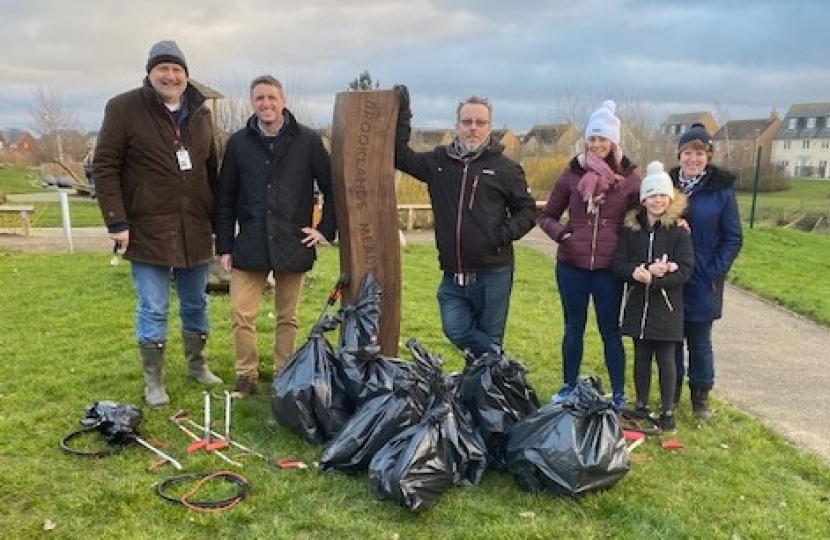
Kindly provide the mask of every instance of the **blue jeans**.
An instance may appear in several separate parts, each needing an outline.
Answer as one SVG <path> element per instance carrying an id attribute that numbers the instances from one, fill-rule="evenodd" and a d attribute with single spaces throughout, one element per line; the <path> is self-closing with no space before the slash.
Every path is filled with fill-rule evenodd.
<path id="1" fill-rule="evenodd" d="M 167 337 L 167 326 L 169 310 L 171 272 L 175 283 L 180 305 L 181 330 L 185 332 L 204 333 L 208 331 L 208 322 L 206 285 L 209 273 L 209 264 L 184 269 L 133 262 L 131 266 L 133 282 L 137 297 L 136 322 L 135 332 L 138 344 L 165 342 Z"/>
<path id="2" fill-rule="evenodd" d="M 562 343 L 563 373 L 564 383 L 571 385 L 576 383 L 580 371 L 584 349 L 584 336 L 586 328 L 589 302 L 593 300 L 597 322 L 604 347 L 604 358 L 614 395 L 624 396 L 625 382 L 625 354 L 618 319 L 622 293 L 622 283 L 612 270 L 587 270 L 568 265 L 557 263 L 555 269 L 556 279 L 563 311 L 565 329 Z"/>
<path id="3" fill-rule="evenodd" d="M 706 390 L 711 390 L 714 385 L 715 374 L 714 367 L 714 358 L 712 342 L 712 334 L 713 322 L 699 322 L 685 321 L 684 326 L 685 348 L 683 342 L 679 343 L 676 349 L 676 359 L 677 381 L 678 385 L 682 384 L 683 378 L 686 373 L 684 362 L 686 349 L 688 351 L 688 381 L 690 386 L 697 387 Z"/>
<path id="4" fill-rule="evenodd" d="M 447 338 L 462 351 L 468 351 L 476 357 L 493 350 L 493 345 L 501 346 L 503 342 L 513 282 L 513 266 L 476 272 L 475 282 L 469 285 L 461 286 L 455 283 L 451 273 L 445 273 L 437 292 L 437 297 L 441 313 L 442 327 Z"/>

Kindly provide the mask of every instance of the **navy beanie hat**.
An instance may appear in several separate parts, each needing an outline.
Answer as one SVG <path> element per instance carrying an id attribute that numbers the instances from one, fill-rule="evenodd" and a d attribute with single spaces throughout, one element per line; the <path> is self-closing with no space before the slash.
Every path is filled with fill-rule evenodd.
<path id="1" fill-rule="evenodd" d="M 185 71 L 185 73 L 189 75 L 188 69 L 184 54 L 181 51 L 175 41 L 169 40 L 163 40 L 152 46 L 149 52 L 146 68 L 147 74 L 158 64 L 167 62 L 180 65 Z"/>
<path id="2" fill-rule="evenodd" d="M 678 150 L 681 150 L 687 143 L 694 141 L 699 141 L 706 145 L 708 149 L 712 147 L 712 138 L 703 125 L 699 123 L 693 123 L 691 127 L 680 136 L 678 143 Z"/>

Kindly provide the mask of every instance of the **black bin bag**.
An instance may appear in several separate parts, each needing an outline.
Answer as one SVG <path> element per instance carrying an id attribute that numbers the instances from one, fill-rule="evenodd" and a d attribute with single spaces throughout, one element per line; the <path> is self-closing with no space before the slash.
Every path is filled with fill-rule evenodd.
<path id="1" fill-rule="evenodd" d="M 372 272 L 367 272 L 361 280 L 358 291 L 353 303 L 342 308 L 338 314 L 341 328 L 340 350 L 355 354 L 359 349 L 370 348 L 380 348 L 377 344 L 380 318 L 380 307 L 382 296 L 382 287 Z"/>
<path id="2" fill-rule="evenodd" d="M 503 352 L 494 350 L 475 358 L 468 355 L 466 365 L 461 374 L 458 390 L 460 401 L 468 410 L 486 445 L 488 452 L 488 466 L 497 470 L 506 469 L 505 456 L 508 433 L 515 423 L 539 408 L 538 397 L 526 378 L 527 368 L 521 363 L 505 356 Z"/>
<path id="3" fill-rule="evenodd" d="M 376 452 L 369 465 L 370 485 L 379 496 L 393 500 L 414 511 L 424 510 L 434 505 L 441 494 L 452 486 L 474 486 L 479 484 L 487 466 L 486 447 L 465 409 L 455 400 L 454 389 L 455 378 L 450 377 L 434 382 L 431 403 L 421 422 L 406 429 L 394 437 Z M 434 358 L 414 341 L 410 340 L 407 344 L 418 362 L 434 362 Z"/>
<path id="4" fill-rule="evenodd" d="M 391 439 L 374 455 L 369 465 L 369 482 L 376 494 L 383 498 L 391 499 L 412 510 L 424 510 L 433 506 L 441 494 L 454 485 L 454 468 L 451 444 L 443 424 L 449 413 L 449 408 L 445 403 L 441 406 L 431 408 L 420 423 L 407 429 Z"/>
<path id="5" fill-rule="evenodd" d="M 342 428 L 354 411 L 354 406 L 346 391 L 340 370 L 337 367 L 338 360 L 323 332 L 336 328 L 336 321 L 324 319 L 314 327 L 307 342 L 293 354 L 283 370 L 273 382 L 271 396 L 272 411 L 276 420 L 310 443 L 321 445 L 328 441 Z"/>
<path id="6" fill-rule="evenodd" d="M 506 457 L 508 469 L 523 489 L 533 492 L 544 491 L 559 495 L 577 495 L 614 486 L 630 469 L 629 456 L 618 415 L 610 401 L 602 396 L 596 378 L 588 377 L 580 380 L 569 400 L 560 404 L 549 404 L 515 424 L 509 434 Z"/>
<path id="7" fill-rule="evenodd" d="M 365 470 L 376 452 L 395 436 L 420 421 L 434 396 L 440 393 L 443 382 L 442 359 L 425 351 L 413 338 L 406 343 L 414 357 L 415 362 L 406 362 L 400 359 L 387 358 L 376 355 L 375 360 L 367 359 L 362 370 L 356 370 L 361 374 L 364 385 L 373 389 L 372 395 L 361 394 L 361 400 L 354 414 L 332 440 L 326 446 L 320 465 L 323 470 L 333 469 L 350 472 L 360 470 Z"/>
<path id="8" fill-rule="evenodd" d="M 419 403 L 409 395 L 416 381 L 409 379 L 399 381 L 392 392 L 379 395 L 360 405 L 353 415 L 336 435 L 326 444 L 320 463 L 320 469 L 324 471 L 357 472 L 366 470 L 375 453 L 396 435 L 420 421 L 424 414 L 425 404 Z"/>

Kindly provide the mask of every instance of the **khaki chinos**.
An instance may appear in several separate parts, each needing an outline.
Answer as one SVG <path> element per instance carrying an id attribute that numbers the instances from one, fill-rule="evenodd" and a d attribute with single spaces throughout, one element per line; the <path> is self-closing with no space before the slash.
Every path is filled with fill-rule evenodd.
<path id="1" fill-rule="evenodd" d="M 232 318 L 232 333 L 234 341 L 236 357 L 235 369 L 237 377 L 256 381 L 258 377 L 258 361 L 256 328 L 255 324 L 262 296 L 267 285 L 268 272 L 240 270 L 233 268 L 231 274 L 230 291 Z M 294 351 L 298 326 L 297 311 L 304 281 L 305 273 L 274 273 L 274 310 L 276 321 L 273 354 L 273 370 L 275 378 L 285 365 L 288 359 Z"/>

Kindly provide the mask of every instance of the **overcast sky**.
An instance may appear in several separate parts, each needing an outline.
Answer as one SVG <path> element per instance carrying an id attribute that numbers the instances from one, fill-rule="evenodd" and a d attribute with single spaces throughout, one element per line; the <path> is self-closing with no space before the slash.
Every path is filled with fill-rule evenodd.
<path id="1" fill-rule="evenodd" d="M 446 127 L 453 123 L 457 100 L 473 93 L 489 97 L 494 103 L 494 124 L 525 132 L 533 124 L 563 120 L 560 103 L 575 96 L 596 108 L 604 97 L 646 107 L 658 120 L 672 112 L 710 111 L 720 120 L 766 117 L 773 107 L 783 116 L 791 104 L 830 100 L 830 3 L 826 0 L 499 0 L 200 0 L 77 0 L 0 0 L 0 128 L 35 129 L 31 113 L 32 94 L 38 87 L 55 91 L 79 117 L 81 130 L 98 130 L 107 98 L 140 85 L 150 45 L 161 39 L 175 39 L 187 57 L 191 76 L 229 95 L 244 96 L 249 79 L 267 72 L 284 81 L 291 107 L 308 123 L 318 127 L 331 123 L 334 98 L 364 69 L 386 89 L 399 82 L 408 85 L 413 101 L 414 123 L 421 127 Z"/>

